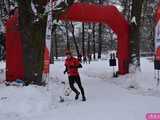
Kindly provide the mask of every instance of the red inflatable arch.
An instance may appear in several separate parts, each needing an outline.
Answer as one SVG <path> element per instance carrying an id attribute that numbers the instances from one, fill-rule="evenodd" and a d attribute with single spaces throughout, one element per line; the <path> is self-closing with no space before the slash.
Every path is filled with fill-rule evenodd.
<path id="1" fill-rule="evenodd" d="M 23 53 L 21 40 L 21 38 L 22 40 L 21 35 L 19 31 L 18 20 L 17 16 L 11 16 L 9 20 L 7 20 L 6 25 L 6 39 L 5 43 L 6 47 L 6 80 L 9 81 L 15 81 L 17 79 L 23 79 L 24 77 L 24 72 L 23 57 Z"/>
<path id="2" fill-rule="evenodd" d="M 118 40 L 118 44 L 117 48 L 119 63 L 119 70 L 120 74 L 124 74 L 128 73 L 129 55 L 129 27 L 128 23 L 122 15 L 117 9 L 115 6 L 102 6 L 93 4 L 81 3 L 75 3 L 77 4 L 73 4 L 60 18 L 61 20 L 70 21 L 90 22 L 100 22 L 111 27 L 113 31 L 117 34 Z"/>
<path id="3" fill-rule="evenodd" d="M 118 37 L 118 47 L 117 53 L 118 51 L 119 66 L 119 70 L 120 74 L 124 74 L 128 73 L 129 53 L 129 26 L 126 20 L 125 19 L 117 9 L 116 7 L 112 6 L 99 6 L 92 4 L 81 3 L 77 3 L 75 4 L 74 4 L 62 15 L 60 17 L 61 20 L 70 21 L 92 22 L 100 22 L 105 24 L 111 27 Z M 23 79 L 24 75 L 24 74 L 23 53 L 21 41 L 21 36 L 17 26 L 18 22 L 16 17 L 12 17 L 7 21 L 6 28 L 7 29 L 6 34 L 6 80 L 12 81 L 13 80 L 19 79 Z"/>

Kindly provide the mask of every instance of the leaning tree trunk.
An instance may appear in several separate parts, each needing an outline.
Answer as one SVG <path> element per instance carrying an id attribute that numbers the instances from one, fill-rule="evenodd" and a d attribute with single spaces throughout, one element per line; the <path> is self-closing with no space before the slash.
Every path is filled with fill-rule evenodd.
<path id="1" fill-rule="evenodd" d="M 19 12 L 20 30 L 22 34 L 22 41 L 24 56 L 24 79 L 26 82 L 28 84 L 32 82 L 39 85 L 42 83 L 42 79 L 43 63 L 43 56 L 45 44 L 45 33 L 47 17 L 42 18 L 35 22 L 33 19 L 35 17 L 32 11 L 31 4 L 31 0 L 18 0 L 19 10 Z M 40 2 L 41 3 L 36 3 L 39 5 L 37 10 L 41 15 L 44 11 L 44 9 L 42 3 Z"/>
<path id="2" fill-rule="evenodd" d="M 142 10 L 143 0 L 132 0 L 132 9 L 131 13 L 132 19 L 133 20 L 134 16 L 136 21 L 132 21 L 131 22 L 131 32 L 130 30 L 131 34 L 130 39 L 131 39 L 130 43 L 131 55 L 131 62 L 130 60 L 131 64 L 132 64 L 136 66 L 140 66 L 140 30 L 141 20 L 141 16 Z"/>

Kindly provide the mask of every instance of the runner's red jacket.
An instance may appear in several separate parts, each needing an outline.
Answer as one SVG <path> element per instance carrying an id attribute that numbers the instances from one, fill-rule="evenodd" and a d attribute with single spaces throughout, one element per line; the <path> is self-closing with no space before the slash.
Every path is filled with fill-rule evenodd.
<path id="1" fill-rule="evenodd" d="M 78 69 L 81 65 L 78 59 L 73 57 L 69 58 L 68 57 L 65 61 L 65 65 L 67 70 L 68 76 L 78 76 L 79 74 Z"/>

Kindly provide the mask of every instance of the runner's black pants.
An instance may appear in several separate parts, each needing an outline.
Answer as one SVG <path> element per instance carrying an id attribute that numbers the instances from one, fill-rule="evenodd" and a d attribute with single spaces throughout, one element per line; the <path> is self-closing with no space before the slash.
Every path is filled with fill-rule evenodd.
<path id="1" fill-rule="evenodd" d="M 77 94 L 79 94 L 79 91 L 75 88 L 74 84 L 75 82 L 78 86 L 81 92 L 83 98 L 84 96 L 85 98 L 84 90 L 81 83 L 80 76 L 69 76 L 69 84 L 71 89 Z"/>

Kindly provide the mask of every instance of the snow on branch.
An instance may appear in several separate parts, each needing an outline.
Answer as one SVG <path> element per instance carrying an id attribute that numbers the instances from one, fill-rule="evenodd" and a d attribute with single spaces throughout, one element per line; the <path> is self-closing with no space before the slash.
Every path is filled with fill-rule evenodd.
<path id="1" fill-rule="evenodd" d="M 37 22 L 38 20 L 51 13 L 50 11 L 54 11 L 54 13 L 59 13 L 56 15 L 59 15 L 63 12 L 71 5 L 74 3 L 79 2 L 79 0 L 57 0 L 53 1 L 52 5 L 51 2 L 48 2 L 45 7 L 45 10 L 43 14 L 38 13 L 37 8 L 36 10 L 37 6 L 36 8 L 37 5 L 32 1 L 31 5 L 32 9 L 33 12 L 36 17 L 35 16 L 34 22 Z"/>
<path id="2" fill-rule="evenodd" d="M 37 14 L 37 10 L 34 3 L 33 2 L 32 0 L 31 5 L 32 11 L 33 11 L 36 16 Z"/>
<path id="3" fill-rule="evenodd" d="M 135 23 L 133 24 L 137 25 L 136 18 L 134 15 L 131 20 L 131 23 Z"/>

